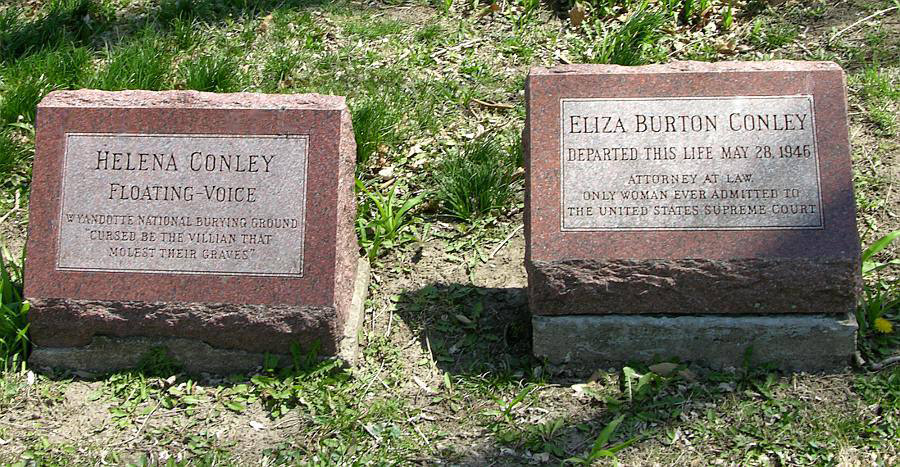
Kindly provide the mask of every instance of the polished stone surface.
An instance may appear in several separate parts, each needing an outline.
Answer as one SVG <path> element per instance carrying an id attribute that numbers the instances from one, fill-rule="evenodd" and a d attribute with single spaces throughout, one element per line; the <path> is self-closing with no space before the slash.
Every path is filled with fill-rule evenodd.
<path id="1" fill-rule="evenodd" d="M 173 135 L 66 133 L 57 269 L 67 271 L 170 273 L 302 277 L 303 265 L 308 147 L 309 135 Z"/>
<path id="2" fill-rule="evenodd" d="M 683 97 L 671 98 L 562 98 L 560 127 L 561 227 L 563 231 L 634 230 L 821 229 L 823 223 L 812 95 L 786 96 Z"/>

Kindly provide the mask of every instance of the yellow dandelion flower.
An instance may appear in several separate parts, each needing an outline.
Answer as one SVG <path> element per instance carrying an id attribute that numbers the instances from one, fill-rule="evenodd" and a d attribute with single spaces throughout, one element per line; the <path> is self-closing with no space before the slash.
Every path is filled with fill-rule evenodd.
<path id="1" fill-rule="evenodd" d="M 893 332 L 893 326 L 891 322 L 884 318 L 878 317 L 874 322 L 874 326 L 875 330 L 881 333 L 887 334 Z"/>

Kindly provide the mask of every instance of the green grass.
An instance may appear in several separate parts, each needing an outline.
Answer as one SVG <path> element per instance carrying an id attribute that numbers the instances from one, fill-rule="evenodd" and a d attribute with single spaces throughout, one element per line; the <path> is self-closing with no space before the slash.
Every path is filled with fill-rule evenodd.
<path id="1" fill-rule="evenodd" d="M 76 88 L 82 83 L 91 59 L 90 54 L 85 48 L 63 46 L 56 48 L 48 48 L 17 61 L 13 64 L 3 68 L 0 72 L 0 122 L 10 123 L 20 121 L 30 123 L 34 121 L 36 104 L 48 93 L 57 89 L 69 89 Z"/>
<path id="2" fill-rule="evenodd" d="M 373 263 L 373 278 L 365 308 L 360 365 L 349 369 L 299 353 L 285 370 L 268 365 L 256 374 L 206 378 L 186 375 L 161 351 L 148 355 L 137 370 L 83 378 L 56 372 L 35 375 L 21 365 L 28 352 L 23 305 L 14 293 L 4 293 L 0 344 L 8 370 L 0 376 L 0 463 L 71 464 L 242 464 L 265 463 L 320 464 L 557 464 L 589 461 L 632 439 L 637 441 L 613 454 L 622 465 L 642 464 L 891 464 L 897 457 L 897 368 L 832 376 L 784 375 L 760 367 L 682 375 L 688 364 L 662 375 L 641 364 L 580 381 L 559 375 L 532 356 L 527 298 L 519 287 L 507 288 L 504 264 L 521 265 L 522 146 L 509 142 L 524 122 L 524 78 L 530 66 L 580 62 L 635 64 L 692 58 L 711 61 L 780 58 L 837 60 L 848 72 L 855 189 L 862 232 L 868 244 L 894 228 L 891 168 L 896 156 L 897 53 L 890 15 L 826 43 L 829 34 L 859 18 L 841 9 L 858 7 L 870 13 L 891 6 L 888 2 L 846 5 L 790 3 L 772 9 L 766 2 L 596 0 L 583 3 L 585 20 L 575 27 L 567 16 L 531 0 L 500 2 L 495 12 L 484 3 L 436 1 L 440 10 L 422 4 L 376 8 L 345 1 L 322 3 L 315 0 L 168 0 L 141 2 L 122 0 L 53 0 L 0 6 L 0 218 L 22 197 L 22 206 L 0 225 L 0 234 L 18 241 L 25 226 L 36 103 L 51 90 L 77 88 L 238 90 L 291 93 L 314 92 L 345 95 L 351 107 L 358 151 L 358 230 L 360 244 Z M 897 353 L 899 334 L 874 331 L 876 316 L 900 326 L 894 267 L 867 274 L 865 304 L 860 310 L 860 351 L 869 364 Z M 21 272 L 6 257 L 9 289 L 21 294 Z M 895 245 L 867 259 L 885 263 L 897 258 Z M 478 135 L 495 135 L 492 149 L 469 143 Z"/>
<path id="3" fill-rule="evenodd" d="M 359 19 L 347 23 L 345 27 L 347 33 L 353 36 L 360 36 L 365 39 L 371 40 L 393 35 L 397 35 L 405 32 L 408 26 L 401 21 L 386 19 Z"/>
<path id="4" fill-rule="evenodd" d="M 638 65 L 646 63 L 650 60 L 649 56 L 653 53 L 652 49 L 663 35 L 659 28 L 667 21 L 665 15 L 661 12 L 649 9 L 649 7 L 643 6 L 628 17 L 624 23 L 614 29 L 608 29 L 600 22 L 595 23 L 592 36 L 598 43 L 587 48 L 582 54 L 583 60 L 592 63 L 627 65 Z"/>
<path id="5" fill-rule="evenodd" d="M 0 363 L 2 371 L 15 370 L 23 367 L 27 358 L 30 346 L 27 334 L 28 330 L 27 313 L 30 305 L 23 299 L 22 283 L 23 279 L 23 262 L 12 260 L 6 247 L 0 247 Z"/>
<path id="6" fill-rule="evenodd" d="M 900 88 L 896 74 L 892 75 L 882 71 L 877 65 L 870 65 L 849 78 L 849 84 L 858 88 L 860 97 L 865 105 L 867 118 L 880 136 L 890 137 L 895 135 L 897 126 L 896 110 L 900 101 Z"/>
<path id="7" fill-rule="evenodd" d="M 439 38 L 443 31 L 442 27 L 438 24 L 429 24 L 416 31 L 413 38 L 417 41 L 421 41 L 430 42 L 435 40 Z"/>
<path id="8" fill-rule="evenodd" d="M 500 211 L 508 206 L 515 190 L 515 173 L 518 166 L 518 157 L 515 152 L 504 148 L 489 135 L 474 141 L 467 143 L 447 157 L 435 173 L 436 181 L 436 197 L 441 201 L 444 211 L 462 221 L 472 222 L 482 216 Z"/>
<path id="9" fill-rule="evenodd" d="M 751 43 L 765 50 L 773 50 L 789 44 L 794 41 L 798 33 L 796 26 L 775 20 L 769 20 L 757 19 L 754 23 L 749 34 L 749 39 Z"/>
<path id="10" fill-rule="evenodd" d="M 210 92 L 235 92 L 241 90 L 243 77 L 238 58 L 222 53 L 210 53 L 184 61 L 179 68 L 180 81 L 185 89 Z"/>
<path id="11" fill-rule="evenodd" d="M 95 34 L 104 31 L 106 24 L 114 14 L 114 7 L 108 2 L 97 0 L 49 0 L 37 17 L 27 17 L 23 8 L 13 5 L 0 10 L 0 60 L 12 60 L 67 43 L 77 46 L 87 44 Z"/>
<path id="12" fill-rule="evenodd" d="M 303 59 L 305 58 L 303 54 L 296 52 L 293 48 L 280 46 L 271 52 L 268 56 L 264 65 L 263 74 L 264 90 L 268 92 L 274 92 L 287 84 L 286 80 L 291 79 Z"/>
<path id="13" fill-rule="evenodd" d="M 27 163 L 30 155 L 30 151 L 25 145 L 13 138 L 11 132 L 0 132 L 0 175 L 4 177 L 4 182 L 13 181 L 14 173 L 21 171 L 27 173 L 27 169 L 23 165 Z M 0 183 L 1 186 L 7 183 Z"/>
<path id="14" fill-rule="evenodd" d="M 145 30 L 123 46 L 106 50 L 107 60 L 105 66 L 98 71 L 87 83 L 88 87 L 111 91 L 126 90 L 160 90 L 168 87 L 170 72 L 172 64 L 171 46 L 164 41 L 158 34 L 151 30 Z"/>
<path id="15" fill-rule="evenodd" d="M 375 96 L 352 106 L 352 121 L 356 143 L 357 165 L 358 170 L 364 170 L 378 155 L 385 156 L 387 152 L 392 151 L 400 139 L 399 122 L 402 109 L 400 100 L 388 100 L 382 96 Z"/>
<path id="16" fill-rule="evenodd" d="M 900 429 L 900 366 L 874 374 L 855 377 L 854 388 L 868 405 L 876 407 L 881 415 L 874 423 L 865 427 L 865 432 L 877 438 L 890 439 L 895 438 L 896 434 Z"/>
<path id="17" fill-rule="evenodd" d="M 881 259 L 885 250 L 900 237 L 900 230 L 891 232 L 876 240 L 862 251 L 862 273 L 864 280 L 863 301 L 856 314 L 859 331 L 859 346 L 865 358 L 872 364 L 878 365 L 881 359 L 891 356 L 896 348 L 900 346 L 900 330 L 886 332 L 883 328 L 887 322 L 900 328 L 900 296 L 897 296 L 896 284 L 892 285 L 880 274 L 883 270 L 900 265 L 900 258 Z"/>

